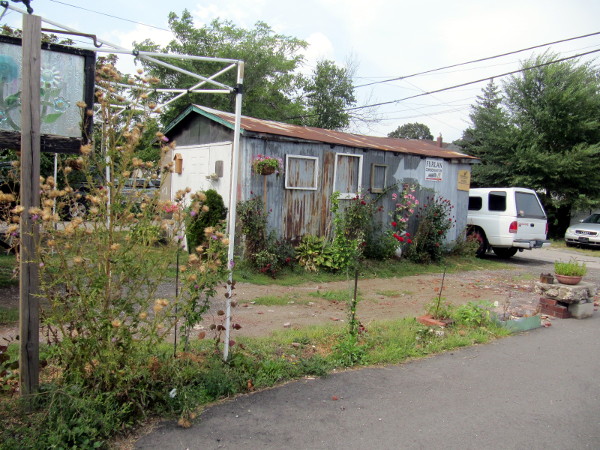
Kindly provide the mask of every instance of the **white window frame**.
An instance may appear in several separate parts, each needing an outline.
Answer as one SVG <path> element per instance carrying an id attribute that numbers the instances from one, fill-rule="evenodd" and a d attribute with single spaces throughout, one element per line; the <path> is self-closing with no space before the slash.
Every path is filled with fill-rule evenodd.
<path id="1" fill-rule="evenodd" d="M 362 189 L 363 163 L 363 155 L 352 154 L 344 153 L 336 153 L 335 158 L 334 172 L 333 185 L 333 192 L 339 191 L 336 186 L 337 180 L 337 173 L 339 157 L 343 156 L 354 157 L 359 158 L 357 192 L 351 193 L 345 193 L 340 191 L 339 199 L 351 199 L 355 197 Z"/>
<path id="2" fill-rule="evenodd" d="M 376 193 L 381 193 L 385 192 L 385 189 L 387 185 L 388 170 L 389 166 L 386 164 L 381 164 L 373 163 L 371 166 L 371 178 L 370 182 L 371 186 L 371 192 Z M 382 167 L 384 168 L 383 187 L 381 188 L 374 188 L 373 184 L 373 180 L 375 175 L 375 171 L 377 167 Z"/>
<path id="3" fill-rule="evenodd" d="M 287 154 L 286 157 L 285 187 L 285 189 L 304 190 L 317 190 L 318 188 L 319 159 L 318 157 L 299 155 L 291 155 Z M 289 185 L 288 180 L 289 167 L 290 159 L 300 159 L 311 160 L 315 161 L 315 165 L 313 177 L 313 187 L 291 186 Z"/>

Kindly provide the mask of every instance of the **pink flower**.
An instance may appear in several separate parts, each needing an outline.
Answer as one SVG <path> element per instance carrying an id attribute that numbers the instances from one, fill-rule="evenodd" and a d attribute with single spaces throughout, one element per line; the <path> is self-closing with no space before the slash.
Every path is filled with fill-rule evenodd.
<path id="1" fill-rule="evenodd" d="M 396 201 L 395 200 L 397 199 L 397 195 L 398 194 L 394 193 L 392 195 L 392 200 Z"/>

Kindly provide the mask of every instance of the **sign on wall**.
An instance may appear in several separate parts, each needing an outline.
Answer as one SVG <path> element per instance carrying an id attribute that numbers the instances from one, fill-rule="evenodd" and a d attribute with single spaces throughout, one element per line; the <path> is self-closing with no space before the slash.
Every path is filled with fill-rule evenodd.
<path id="1" fill-rule="evenodd" d="M 425 159 L 425 181 L 442 181 L 443 177 L 443 166 L 444 162 L 442 160 L 434 159 Z"/>
<path id="2" fill-rule="evenodd" d="M 467 191 L 470 189 L 470 171 L 468 170 L 459 170 L 458 172 L 457 187 L 458 190 Z"/>

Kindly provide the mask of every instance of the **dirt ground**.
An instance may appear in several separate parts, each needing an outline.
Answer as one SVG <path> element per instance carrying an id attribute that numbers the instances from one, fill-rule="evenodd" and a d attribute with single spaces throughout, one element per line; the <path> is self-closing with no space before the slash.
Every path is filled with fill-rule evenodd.
<path id="1" fill-rule="evenodd" d="M 332 291 L 347 291 L 349 297 L 353 287 L 353 280 L 348 281 L 316 284 L 312 283 L 291 287 L 273 285 L 265 286 L 237 283 L 233 298 L 239 305 L 232 310 L 232 322 L 240 324 L 242 329 L 232 331 L 231 337 L 242 336 L 266 336 L 275 330 L 296 329 L 315 324 L 345 324 L 347 320 L 347 305 L 342 301 L 328 300 L 317 295 Z M 531 267 L 516 266 L 512 269 L 489 271 L 475 271 L 446 274 L 441 297 L 455 304 L 461 304 L 471 301 L 499 302 L 498 311 L 508 299 L 513 310 L 529 313 L 535 312 L 539 298 L 533 293 L 534 282 L 539 279 L 540 266 Z M 442 273 L 387 279 L 360 279 L 358 285 L 360 300 L 357 313 L 360 321 L 367 327 L 373 321 L 422 315 L 426 304 L 438 298 L 442 280 Z M 202 324 L 196 326 L 199 333 L 220 317 L 215 312 L 224 308 L 225 295 L 216 298 L 212 308 Z M 0 289 L 0 305 L 18 307 L 18 288 Z M 254 303 L 255 299 L 265 296 L 286 298 L 285 305 L 267 306 Z M 13 338 L 19 333 L 16 325 L 0 326 L 0 342 Z M 172 287 L 164 286 L 165 293 L 175 291 Z M 218 291 L 225 294 L 225 287 Z"/>

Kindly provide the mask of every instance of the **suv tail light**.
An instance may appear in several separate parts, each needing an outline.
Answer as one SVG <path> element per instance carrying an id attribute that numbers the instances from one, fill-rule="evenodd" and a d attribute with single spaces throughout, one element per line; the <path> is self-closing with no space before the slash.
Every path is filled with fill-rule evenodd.
<path id="1" fill-rule="evenodd" d="M 549 227 L 548 223 L 546 221 L 545 232 L 546 236 L 548 235 Z"/>
<path id="2" fill-rule="evenodd" d="M 514 221 L 510 223 L 509 228 L 509 233 L 517 233 L 518 227 L 517 221 Z"/>

